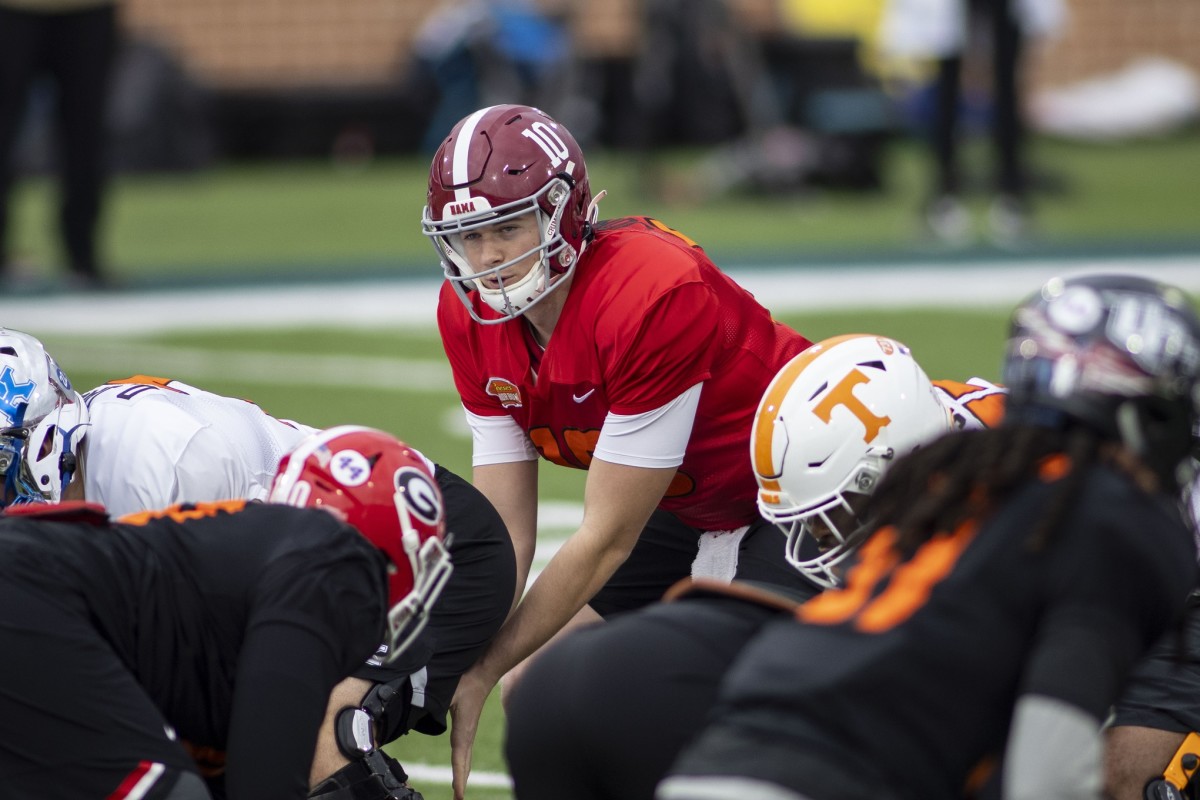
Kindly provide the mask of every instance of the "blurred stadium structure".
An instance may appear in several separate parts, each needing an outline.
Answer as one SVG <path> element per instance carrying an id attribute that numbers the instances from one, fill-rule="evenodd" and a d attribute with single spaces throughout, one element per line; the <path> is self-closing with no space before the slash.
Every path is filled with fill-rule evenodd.
<path id="1" fill-rule="evenodd" d="M 583 142 L 620 147 L 723 142 L 745 135 L 773 114 L 801 127 L 850 140 L 868 160 L 878 139 L 898 125 L 883 90 L 895 97 L 895 69 L 882 66 L 871 49 L 883 0 L 445 0 L 124 0 L 120 9 L 128 43 L 114 102 L 118 164 L 125 169 L 174 169 L 201 166 L 215 159 L 333 156 L 348 159 L 428 149 L 451 123 L 472 107 L 502 100 L 536 103 L 568 124 Z M 1031 52 L 1027 75 L 1033 95 L 1117 73 L 1145 56 L 1164 58 L 1188 71 L 1200 70 L 1200 5 L 1193 0 L 1068 0 L 1069 20 L 1062 35 Z M 847 174 L 841 180 L 871 186 L 870 174 Z M 763 73 L 776 91 L 764 102 Z"/>

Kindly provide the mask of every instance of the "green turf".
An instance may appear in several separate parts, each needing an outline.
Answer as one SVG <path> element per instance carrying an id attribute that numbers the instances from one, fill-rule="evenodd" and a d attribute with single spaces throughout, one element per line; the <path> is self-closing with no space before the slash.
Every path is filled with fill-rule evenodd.
<path id="1" fill-rule="evenodd" d="M 438 274 L 428 245 L 417 229 L 427 165 L 421 158 L 379 160 L 360 171 L 343 171 L 325 163 L 225 167 L 190 176 L 123 176 L 115 184 L 106 232 L 106 249 L 119 276 L 142 283 L 369 273 Z M 147 364 L 119 355 L 132 344 L 165 348 L 152 371 L 187 380 L 214 391 L 253 399 L 273 414 L 323 426 L 346 422 L 375 425 L 396 432 L 460 474 L 470 475 L 470 441 L 452 421 L 462 417 L 454 390 L 339 385 L 301 364 L 287 382 L 271 374 L 226 376 L 217 370 L 191 372 L 171 353 L 276 354 L 281 357 L 345 356 L 416 360 L 445 366 L 435 331 L 311 329 L 168 334 L 133 338 L 46 336 L 45 341 L 77 386 L 84 389 L 117 376 L 149 371 Z M 603 216 L 648 212 L 701 241 L 721 264 L 761 261 L 799 262 L 832 256 L 923 257 L 931 252 L 915 237 L 914 211 L 923 193 L 928 160 L 913 143 L 901 143 L 888 150 L 885 193 L 871 194 L 818 192 L 774 198 L 708 197 L 693 182 L 707 154 L 679 151 L 647 166 L 621 154 L 597 153 L 590 158 L 593 187 L 610 189 Z M 1150 250 L 1174 247 L 1200 251 L 1195 175 L 1200 172 L 1200 134 L 1104 148 L 1038 141 L 1034 149 L 1035 163 L 1063 177 L 1066 193 L 1040 196 L 1036 213 L 1042 246 L 1050 248 Z M 850 331 L 887 334 L 909 344 L 932 378 L 998 377 L 1006 310 L 927 310 L 789 314 L 780 317 L 814 340 Z M 22 182 L 15 202 L 12 239 L 22 262 L 35 274 L 53 274 L 57 248 L 50 226 L 53 188 L 42 179 Z M 501 771 L 502 716 L 493 695 L 475 749 L 475 769 Z M 401 760 L 449 765 L 449 738 L 411 735 L 390 748 Z M 543 497 L 579 501 L 582 473 L 542 465 Z M 449 800 L 449 786 L 419 784 L 427 800 Z M 472 800 L 507 800 L 508 791 L 472 790 Z M 978 172 L 987 155 L 976 145 L 969 160 Z M 101 369 L 93 357 L 100 349 L 110 356 Z"/>
<path id="2" fill-rule="evenodd" d="M 157 371 L 220 393 L 252 399 L 270 413 L 321 427 L 345 423 L 374 425 L 396 433 L 461 475 L 470 475 L 470 443 L 466 435 L 448 430 L 447 420 L 457 421 L 461 415 L 457 396 L 449 385 L 442 391 L 411 391 L 373 386 L 353 387 L 327 384 L 317 372 L 284 386 L 268 374 L 254 380 L 234 380 L 211 373 L 171 369 L 169 354 Z M 790 314 L 780 317 L 813 340 L 851 331 L 889 335 L 908 344 L 933 378 L 997 377 L 1005 312 L 928 310 Z M 435 331 L 293 329 L 277 331 L 254 330 L 164 334 L 137 338 L 137 344 L 232 354 L 238 352 L 294 355 L 402 358 L 443 364 L 444 356 Z M 123 368 L 98 371 L 91 365 L 91 354 L 99 347 L 121 353 L 124 340 L 47 336 L 44 341 L 78 387 L 89 388 L 108 379 L 149 370 L 133 353 L 126 361 L 116 362 Z M 544 491 L 556 499 L 579 500 L 580 473 L 544 464 L 541 469 Z"/>
<path id="3" fill-rule="evenodd" d="M 169 375 L 215 391 L 252 399 L 274 414 L 321 426 L 345 422 L 373 424 L 395 432 L 460 474 L 469 475 L 469 439 L 449 432 L 442 420 L 460 414 L 456 395 L 449 389 L 443 392 L 382 390 L 366 386 L 356 389 L 323 385 L 319 374 L 305 387 L 275 385 L 268 374 L 253 381 L 239 382 L 183 371 Z M 933 378 L 963 379 L 975 375 L 997 380 L 1006 310 L 958 311 L 931 309 L 923 310 L 788 314 L 780 318 L 815 339 L 852 331 L 887 334 L 908 344 Z M 322 329 L 291 329 L 279 331 L 251 330 L 169 334 L 138 338 L 137 343 L 189 350 L 254 353 L 398 357 L 435 361 L 444 359 L 435 331 L 388 330 L 371 332 Z M 90 348 L 110 346 L 119 352 L 122 340 L 53 336 L 44 340 L 76 385 L 85 389 L 115 376 L 89 367 Z M 487 707 L 474 750 L 475 770 L 505 772 L 502 755 L 503 717 L 495 692 Z M 431 737 L 411 733 L 388 748 L 401 762 L 449 765 L 449 736 Z M 544 498 L 580 501 L 583 473 L 543 464 L 541 471 Z M 426 800 L 450 800 L 452 794 L 448 785 L 419 783 Z M 503 789 L 471 789 L 471 800 L 509 800 L 511 793 Z M 143 370 L 132 360 L 127 373 Z"/>
<path id="4" fill-rule="evenodd" d="M 352 171 L 324 162 L 224 166 L 189 175 L 124 175 L 114 182 L 103 247 L 117 275 L 132 281 L 186 281 L 342 274 L 436 274 L 432 251 L 418 229 L 428 165 L 422 156 L 380 159 Z M 698 240 L 722 263 L 857 255 L 898 257 L 936 254 L 918 236 L 915 211 L 926 190 L 929 155 L 913 141 L 898 140 L 884 151 L 884 191 L 874 193 L 813 191 L 784 196 L 754 197 L 708 194 L 701 179 L 707 162 L 720 159 L 719 151 L 677 151 L 643 162 L 619 151 L 590 153 L 592 188 L 610 190 L 601 208 L 605 217 L 647 212 Z M 1062 190 L 1037 196 L 1039 248 L 1200 248 L 1194 175 L 1200 173 L 1200 133 L 1192 132 L 1164 139 L 1104 146 L 1036 140 L 1031 149 L 1031 163 L 1062 182 Z M 53 226 L 54 185 L 42 177 L 20 182 L 13 202 L 12 247 L 18 258 L 32 274 L 52 274 L 59 259 Z M 967 147 L 967 172 L 980 176 L 991 171 L 989 153 L 982 141 Z M 983 198 L 970 200 L 981 211 Z"/>

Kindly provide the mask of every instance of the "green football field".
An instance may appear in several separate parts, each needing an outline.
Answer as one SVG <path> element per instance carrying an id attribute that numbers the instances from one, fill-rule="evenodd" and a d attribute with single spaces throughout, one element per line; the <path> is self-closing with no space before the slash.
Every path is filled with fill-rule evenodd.
<path id="1" fill-rule="evenodd" d="M 427 161 L 415 158 L 383 160 L 352 171 L 326 163 L 226 166 L 186 176 L 121 176 L 114 188 L 104 242 L 114 272 L 131 289 L 224 285 L 233 297 L 244 284 L 389 275 L 437 274 L 431 251 L 418 229 Z M 164 375 L 255 401 L 272 414 L 321 427 L 348 422 L 378 426 L 401 436 L 456 472 L 470 476 L 469 439 L 435 330 L 383 325 L 373 329 L 337 324 L 355 309 L 329 308 L 328 323 L 284 328 L 247 327 L 216 314 L 207 329 L 133 335 L 97 330 L 67 335 L 50 318 L 24 328 L 42 338 L 80 390 L 134 372 Z M 915 260 L 978 262 L 1000 254 L 986 242 L 954 253 L 934 248 L 918 236 L 914 223 L 927 165 L 919 148 L 902 141 L 888 151 L 884 193 L 815 192 L 785 197 L 705 197 L 694 181 L 706 163 L 707 153 L 671 153 L 648 165 L 621 154 L 599 153 L 591 162 L 592 186 L 612 192 L 602 207 L 604 217 L 649 213 L 701 242 L 720 264 L 782 265 L 866 259 L 902 270 Z M 1038 197 L 1038 238 L 1013 258 L 1031 260 L 1094 254 L 1200 253 L 1199 135 L 1192 134 L 1108 148 L 1037 141 L 1034 160 L 1060 185 Z M 932 378 L 998 377 L 1008 305 L 965 308 L 942 304 L 913 308 L 779 313 L 781 319 L 814 340 L 840 333 L 869 331 L 905 341 Z M 21 183 L 14 209 L 13 237 L 23 283 L 0 299 L 0 325 L 23 298 L 53 295 L 56 249 L 51 225 L 54 188 L 43 178 Z M 411 735 L 388 748 L 413 770 L 413 783 L 430 800 L 448 799 L 449 738 Z M 474 750 L 476 776 L 469 796 L 481 800 L 512 797 L 503 785 L 502 716 L 494 695 Z M 543 497 L 569 508 L 581 498 L 582 474 L 542 464 Z M 566 536 L 570 525 L 557 521 L 542 528 L 548 538 Z M 976 147 L 970 163 L 987 165 L 985 148 Z M 971 199 L 978 212 L 986 201 Z"/>
<path id="2" fill-rule="evenodd" d="M 326 329 L 274 331 L 236 330 L 129 338 L 46 336 L 46 343 L 79 388 L 87 388 L 124 373 L 154 370 L 219 392 L 252 399 L 272 413 L 320 426 L 351 422 L 380 426 L 401 436 L 460 474 L 470 475 L 469 440 L 465 434 L 457 398 L 446 379 L 444 388 L 396 389 L 392 380 L 385 389 L 367 379 L 361 386 L 346 385 L 342 379 L 326 381 L 320 369 L 298 375 L 305 363 L 326 364 L 330 356 L 342 356 L 345 361 L 373 357 L 382 370 L 390 363 L 428 362 L 435 370 L 444 359 L 435 333 L 395 329 L 372 332 Z M 975 375 L 997 379 L 1005 310 L 970 310 L 873 311 L 788 315 L 782 319 L 815 339 L 852 330 L 891 335 L 909 344 L 934 377 L 966 378 Z M 405 763 L 444 767 L 423 780 L 415 768 L 413 782 L 429 800 L 451 798 L 449 786 L 441 782 L 449 767 L 449 738 L 411 734 L 388 749 Z M 494 694 L 475 747 L 475 769 L 481 782 L 495 782 L 504 771 L 501 749 L 503 718 Z M 542 464 L 545 499 L 576 503 L 580 500 L 582 473 Z M 256 375 L 231 379 L 221 376 L 223 358 L 232 362 L 249 354 L 265 366 Z M 506 788 L 480 785 L 473 787 L 469 796 L 481 800 L 512 797 Z M 215 354 L 212 362 L 195 363 L 198 350 Z M 568 530 L 543 529 L 543 536 L 566 536 Z M 119 355 L 106 357 L 104 369 L 97 371 L 94 365 L 105 352 Z M 130 368 L 121 371 L 122 352 Z M 282 370 L 266 367 L 272 363 L 284 365 Z"/>
<path id="3" fill-rule="evenodd" d="M 124 175 L 115 180 L 104 226 L 104 252 L 115 276 L 134 285 L 182 285 L 348 275 L 428 274 L 436 268 L 419 226 L 429 168 L 425 156 L 381 159 L 351 170 L 326 161 L 289 164 L 233 164 L 182 175 Z M 922 239 L 916 216 L 929 182 L 928 153 L 911 141 L 898 140 L 882 152 L 882 192 L 813 190 L 779 195 L 710 194 L 703 177 L 725 161 L 718 151 L 674 151 L 646 161 L 618 151 L 588 154 L 592 190 L 609 190 L 600 208 L 603 218 L 646 213 L 698 240 L 721 266 L 827 257 L 885 259 L 989 257 L 997 250 L 983 238 L 968 249 L 945 252 Z M 1085 145 L 1034 139 L 1029 157 L 1039 190 L 1034 194 L 1036 235 L 1022 253 L 1200 251 L 1200 197 L 1195 178 L 1200 172 L 1200 130 L 1174 136 L 1117 145 Z M 11 245 L 20 273 L 32 283 L 58 274 L 53 185 L 42 177 L 21 182 L 13 199 Z M 974 187 L 987 183 L 992 167 L 986 143 L 973 141 L 965 150 L 964 173 Z M 978 218 L 986 209 L 986 192 L 967 197 Z"/>

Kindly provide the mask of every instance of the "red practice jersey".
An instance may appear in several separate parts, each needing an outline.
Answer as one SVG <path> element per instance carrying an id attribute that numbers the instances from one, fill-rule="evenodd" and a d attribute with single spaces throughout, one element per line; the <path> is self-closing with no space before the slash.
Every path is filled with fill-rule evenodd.
<path id="1" fill-rule="evenodd" d="M 438 316 L 441 336 L 464 407 L 478 416 L 510 415 L 529 436 L 543 458 L 558 464 L 587 470 L 607 414 L 634 415 L 658 409 L 701 381 L 705 382 L 684 460 L 659 507 L 702 530 L 730 530 L 756 519 L 756 486 L 749 460 L 749 439 L 753 416 L 762 393 L 779 368 L 812 342 L 774 319 L 766 309 L 712 263 L 697 244 L 653 219 L 633 216 L 604 222 L 578 265 L 560 318 L 544 353 L 533 343 L 525 322 L 477 325 L 448 284 L 442 286 Z M 483 316 L 496 315 L 475 298 L 476 312 Z"/>

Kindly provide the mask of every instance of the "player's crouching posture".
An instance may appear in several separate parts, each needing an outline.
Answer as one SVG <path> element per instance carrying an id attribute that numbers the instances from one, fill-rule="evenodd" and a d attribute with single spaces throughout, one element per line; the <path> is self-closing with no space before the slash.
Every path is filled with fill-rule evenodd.
<path id="1" fill-rule="evenodd" d="M 562 630 L 654 603 L 677 579 L 694 573 L 728 579 L 767 575 L 777 582 L 808 585 L 784 560 L 774 528 L 756 513 L 753 479 L 744 468 L 746 445 L 757 398 L 780 366 L 811 343 L 782 323 L 716 266 L 697 243 L 652 218 L 630 217 L 600 222 L 583 152 L 566 127 L 534 107 L 499 105 L 477 110 L 456 124 L 433 157 L 422 227 L 436 248 L 446 278 L 437 307 L 440 334 L 473 435 L 473 482 L 500 512 L 515 546 L 519 590 L 524 590 L 537 541 L 538 458 L 587 472 L 582 523 L 531 584 L 486 652 L 460 680 L 453 703 L 452 758 L 455 796 L 464 793 L 472 744 L 486 698 L 503 677 L 505 691 L 516 685 L 526 660 Z"/>
<path id="2" fill-rule="evenodd" d="M 177 506 L 110 521 L 99 507 L 80 503 L 20 505 L 0 517 L 0 773 L 4 797 L 39 799 L 92 797 L 191 800 L 213 795 L 234 800 L 306 797 L 316 738 L 332 688 L 386 642 L 385 660 L 400 655 L 423 624 L 451 568 L 443 544 L 442 499 L 425 460 L 385 432 L 343 427 L 323 432 L 282 463 L 275 493 L 280 500 L 306 508 L 238 501 Z"/>
<path id="3" fill-rule="evenodd" d="M 1101 775 L 1101 724 L 1134 662 L 1179 615 L 1195 580 L 1194 543 L 1178 507 L 1180 467 L 1189 457 L 1200 412 L 1200 323 L 1181 291 L 1132 276 L 1093 276 L 1051 281 L 1014 312 L 1004 372 L 1010 402 L 999 428 L 944 437 L 895 463 L 866 508 L 875 532 L 861 545 L 843 588 L 830 590 L 800 607 L 794 619 L 770 623 L 746 646 L 726 677 L 709 724 L 686 750 L 656 793 L 660 800 L 736 797 L 746 800 L 956 800 L 974 792 L 1000 762 L 1003 798 L 1099 798 Z"/>
<path id="4" fill-rule="evenodd" d="M 0 468 L 5 490 L 1 505 L 79 499 L 102 504 L 113 516 L 189 502 L 267 498 L 281 457 L 317 430 L 299 423 L 275 418 L 245 399 L 219 395 L 174 379 L 142 375 L 110 381 L 80 395 L 40 342 L 29 334 L 0 328 L 0 375 L 11 388 L 0 401 Z M 337 743 L 336 719 L 342 707 L 370 709 L 380 743 L 391 742 L 411 731 L 434 736 L 445 732 L 447 711 L 461 675 L 473 664 L 503 622 L 515 591 L 516 569 L 512 543 L 502 519 L 485 497 L 465 480 L 410 448 L 432 471 L 444 501 L 448 551 L 455 568 L 419 640 L 388 665 L 367 663 L 335 687 L 317 745 L 310 781 L 321 795 L 349 784 L 375 798 L 372 781 L 386 780 L 390 794 L 400 800 L 420 800 L 399 763 L 382 753 L 375 761 L 387 760 L 392 774 L 363 776 L 363 760 L 349 761 Z"/>
<path id="5" fill-rule="evenodd" d="M 508 706 L 505 750 L 516 793 L 523 800 L 555 800 L 566 797 L 594 800 L 651 800 L 656 785 L 685 744 L 696 734 L 713 704 L 721 678 L 742 647 L 768 621 L 792 613 L 798 602 L 815 594 L 815 586 L 800 594 L 791 586 L 744 580 L 729 583 L 680 581 L 663 602 L 560 638 L 534 660 Z M 857 545 L 862 505 L 893 460 L 941 435 L 995 423 L 1003 408 L 1003 390 L 982 380 L 931 382 L 905 345 L 887 337 L 854 333 L 818 342 L 786 363 L 766 388 L 753 421 L 747 462 L 759 486 L 759 511 L 787 534 L 786 549 L 791 564 L 820 586 L 840 583 L 839 567 Z M 777 536 L 776 545 L 783 553 L 786 540 Z"/>

